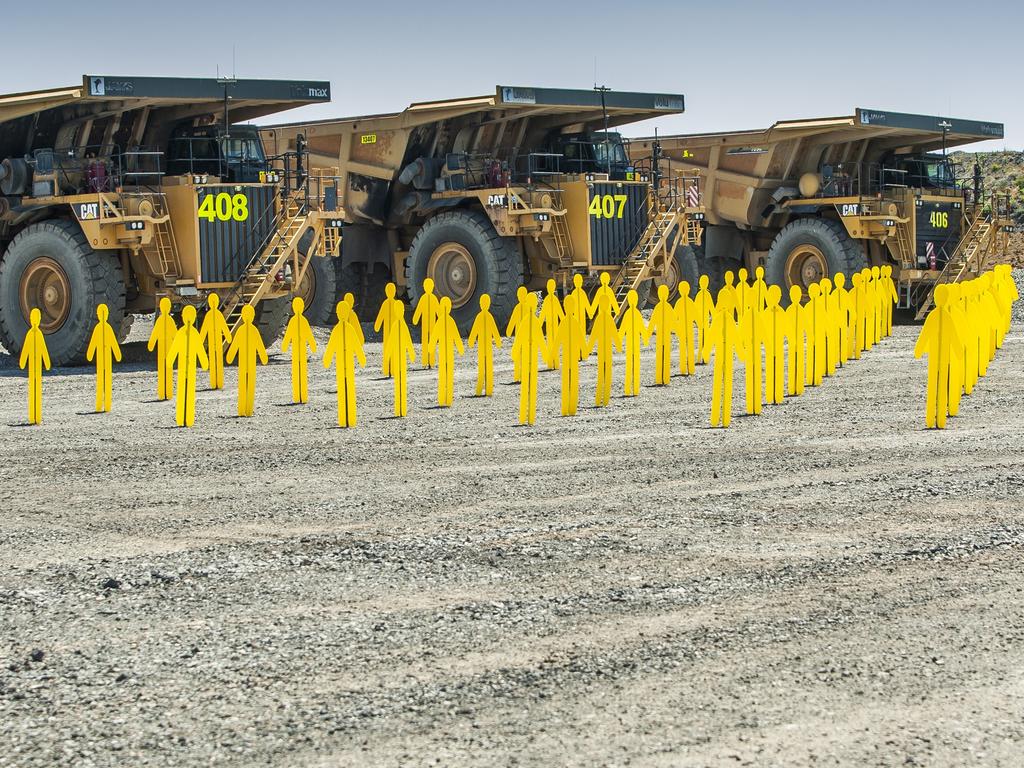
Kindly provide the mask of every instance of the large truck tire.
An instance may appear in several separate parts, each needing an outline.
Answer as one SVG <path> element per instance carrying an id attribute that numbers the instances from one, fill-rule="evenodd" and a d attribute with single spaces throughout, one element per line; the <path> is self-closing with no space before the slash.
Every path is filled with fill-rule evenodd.
<path id="1" fill-rule="evenodd" d="M 312 326 L 333 327 L 337 321 L 335 308 L 342 295 L 338 291 L 335 267 L 330 257 L 313 256 L 309 260 L 308 265 L 299 284 L 293 293 L 303 299 L 305 306 L 304 315 Z"/>
<path id="2" fill-rule="evenodd" d="M 373 323 L 385 298 L 385 287 L 390 278 L 390 274 L 383 264 L 356 262 L 344 263 L 343 257 L 333 259 L 336 276 L 337 293 L 339 300 L 347 293 L 352 293 L 355 299 L 354 310 L 362 323 Z"/>
<path id="3" fill-rule="evenodd" d="M 690 297 L 695 297 L 698 289 L 699 271 L 697 256 L 692 246 L 683 246 L 676 249 L 667 273 L 664 277 L 657 277 L 647 281 L 643 289 L 638 292 L 642 298 L 640 303 L 643 307 L 643 297 L 647 296 L 645 306 L 654 307 L 658 301 L 658 287 L 665 284 L 669 289 L 669 297 L 673 302 L 678 296 L 678 289 L 680 281 L 686 281 L 690 286 Z"/>
<path id="4" fill-rule="evenodd" d="M 491 310 L 499 327 L 505 328 L 516 303 L 516 291 L 523 281 L 523 260 L 514 239 L 499 236 L 487 216 L 478 211 L 455 210 L 440 213 L 425 223 L 412 242 L 406 266 L 407 287 L 411 308 L 420 299 L 424 279 L 431 277 L 435 284 L 435 294 L 452 298 L 452 315 L 462 333 L 467 334 L 479 309 L 479 297 L 485 293 L 491 297 Z"/>
<path id="5" fill-rule="evenodd" d="M 90 338 L 96 322 L 96 307 L 105 302 L 109 311 L 109 324 L 120 330 L 125 319 L 125 280 L 116 254 L 93 251 L 76 221 L 57 219 L 33 224 L 20 232 L 10 243 L 0 262 L 0 341 L 13 354 L 19 354 L 28 326 L 31 308 L 39 308 L 42 315 L 40 326 L 44 333 L 51 363 L 56 366 L 84 364 Z"/>
<path id="6" fill-rule="evenodd" d="M 789 305 L 789 288 L 796 284 L 806 293 L 810 285 L 839 272 L 848 275 L 864 266 L 855 259 L 860 247 L 851 240 L 842 224 L 833 220 L 817 218 L 803 218 L 792 221 L 781 230 L 772 242 L 765 262 L 765 280 L 770 284 L 779 285 L 782 290 L 782 305 Z"/>
<path id="7" fill-rule="evenodd" d="M 254 322 L 266 347 L 282 338 L 291 314 L 291 299 L 287 297 L 263 300 L 256 306 Z"/>

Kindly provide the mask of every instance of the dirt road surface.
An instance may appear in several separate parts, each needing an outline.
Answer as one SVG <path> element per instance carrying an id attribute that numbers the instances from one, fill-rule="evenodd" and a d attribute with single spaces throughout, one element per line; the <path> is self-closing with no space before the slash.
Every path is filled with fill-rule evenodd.
<path id="1" fill-rule="evenodd" d="M 140 363 L 118 369 L 112 414 L 92 415 L 93 381 L 88 370 L 58 371 L 45 379 L 44 424 L 25 428 L 25 383 L 7 359 L 0 373 L 0 658 L 0 766 L 646 766 L 1021 765 L 1024 738 L 1024 342 L 1018 325 L 985 379 L 945 432 L 924 430 L 924 363 L 911 357 L 916 328 L 905 328 L 818 388 L 723 431 L 707 429 L 710 371 L 622 400 L 620 367 L 611 408 L 591 408 L 595 367 L 585 366 L 582 408 L 577 419 L 558 418 L 558 373 L 541 375 L 538 424 L 516 426 L 518 393 L 503 355 L 493 400 L 474 399 L 472 358 L 459 363 L 454 408 L 435 410 L 435 374 L 412 374 L 408 419 L 390 419 L 391 383 L 379 379 L 380 345 L 369 344 L 370 368 L 359 376 L 359 428 L 335 429 L 334 374 L 311 364 L 311 403 L 290 406 L 289 365 L 278 357 L 260 374 L 255 418 L 235 419 L 234 369 L 223 392 L 200 390 L 195 429 L 175 429 L 172 405 L 155 401 L 155 373 Z M 644 356 L 644 378 L 651 383 L 653 358 Z"/>

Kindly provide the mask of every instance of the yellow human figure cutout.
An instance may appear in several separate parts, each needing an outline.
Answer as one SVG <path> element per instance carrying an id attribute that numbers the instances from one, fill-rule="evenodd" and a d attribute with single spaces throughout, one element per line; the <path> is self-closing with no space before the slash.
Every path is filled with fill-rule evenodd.
<path id="1" fill-rule="evenodd" d="M 711 426 L 729 427 L 731 420 L 731 412 L 733 381 L 733 363 L 734 357 L 742 361 L 746 357 L 739 329 L 735 319 L 735 311 L 732 305 L 733 295 L 729 293 L 722 293 L 719 299 L 709 332 L 705 338 L 705 358 L 714 355 L 712 398 L 710 418 Z"/>
<path id="2" fill-rule="evenodd" d="M 612 355 L 614 349 L 620 349 L 618 333 L 612 310 L 611 298 L 608 294 L 598 291 L 594 305 L 596 309 L 592 327 L 585 351 L 585 356 L 589 356 L 596 346 L 598 375 L 594 403 L 598 406 L 606 406 L 610 401 L 613 373 Z M 671 312 L 670 305 L 667 311 Z"/>
<path id="3" fill-rule="evenodd" d="M 292 301 L 293 315 L 287 325 L 281 348 L 283 353 L 291 349 L 291 367 L 293 403 L 308 403 L 308 364 L 307 347 L 309 353 L 316 354 L 317 346 L 308 321 L 303 314 L 305 305 L 303 299 L 296 297 Z"/>
<path id="4" fill-rule="evenodd" d="M 412 324 L 420 326 L 422 358 L 421 363 L 425 368 L 433 368 L 435 363 L 432 348 L 429 343 L 439 312 L 439 298 L 434 294 L 435 282 L 429 277 L 423 280 L 423 293 L 418 300 L 412 316 Z"/>
<path id="5" fill-rule="evenodd" d="M 889 300 L 886 286 L 882 284 L 880 267 L 875 266 L 871 268 L 872 282 L 874 289 L 875 308 L 874 317 L 874 325 L 873 338 L 875 343 L 880 342 L 883 337 L 885 305 Z"/>
<path id="6" fill-rule="evenodd" d="M 643 316 L 637 308 L 638 295 L 635 290 L 630 290 L 627 295 L 627 307 L 622 311 L 619 323 L 618 338 L 620 348 L 624 348 L 626 360 L 626 369 L 624 383 L 624 394 L 631 397 L 640 394 L 640 346 L 646 344 L 647 332 Z"/>
<path id="7" fill-rule="evenodd" d="M 805 383 L 816 387 L 822 383 L 825 371 L 826 337 L 826 322 L 824 302 L 819 283 L 812 283 L 808 289 L 808 302 L 805 307 L 808 344 L 805 377 Z"/>
<path id="8" fill-rule="evenodd" d="M 963 359 L 962 343 L 948 308 L 949 294 L 947 285 L 941 284 L 935 287 L 934 296 L 935 308 L 928 314 L 914 349 L 915 358 L 928 355 L 928 372 L 926 402 L 926 427 L 931 428 L 945 428 L 949 402 L 950 367 L 955 358 Z"/>
<path id="9" fill-rule="evenodd" d="M 701 275 L 698 282 L 699 288 L 697 294 L 693 299 L 693 313 L 697 329 L 698 364 L 705 364 L 709 361 L 704 357 L 704 339 L 710 326 L 715 308 L 714 300 L 708 288 L 710 278 L 706 275 Z"/>
<path id="10" fill-rule="evenodd" d="M 1007 314 L 1010 304 L 1004 294 L 1001 282 L 994 270 L 984 273 L 983 278 L 987 292 L 991 299 L 985 301 L 990 304 L 992 313 L 992 323 L 994 334 L 994 344 L 993 353 L 1002 347 L 1005 335 L 1009 327 L 1006 323 Z"/>
<path id="11" fill-rule="evenodd" d="M 960 401 L 965 389 L 966 379 L 968 336 L 968 322 L 961 305 L 961 285 L 951 284 L 948 287 L 948 296 L 947 305 L 953 324 L 957 331 L 961 350 L 961 356 L 951 358 L 948 388 L 949 392 L 948 403 L 949 416 L 958 416 Z"/>
<path id="12" fill-rule="evenodd" d="M 979 326 L 974 315 L 973 295 L 975 287 L 973 279 L 962 284 L 960 292 L 960 300 L 953 309 L 955 321 L 960 332 L 964 347 L 964 393 L 970 396 L 978 379 L 979 364 L 978 353 L 978 340 Z"/>
<path id="13" fill-rule="evenodd" d="M 347 322 L 352 326 L 361 345 L 365 343 L 365 339 L 360 319 L 357 314 L 354 306 L 355 302 L 354 294 L 350 292 L 346 292 L 343 297 L 343 301 L 348 305 L 349 309 L 347 316 Z"/>
<path id="14" fill-rule="evenodd" d="M 392 281 L 385 285 L 385 298 L 380 307 L 374 322 L 374 331 L 382 334 L 382 348 L 387 349 L 389 341 L 393 322 L 396 287 Z M 382 376 L 390 376 L 390 358 L 386 355 L 382 355 Z"/>
<path id="15" fill-rule="evenodd" d="M 895 283 L 892 278 L 892 267 L 889 265 L 883 265 L 881 269 L 883 288 L 883 293 L 885 297 L 885 306 L 883 326 L 885 337 L 891 336 L 892 332 L 894 307 L 899 303 L 899 296 Z"/>
<path id="16" fill-rule="evenodd" d="M 564 304 L 565 319 L 559 327 L 555 340 L 556 347 L 560 354 L 561 384 L 561 416 L 576 416 L 579 398 L 579 362 L 585 358 L 586 346 L 586 333 L 581 327 L 578 319 L 577 298 L 575 293 L 566 298 Z"/>
<path id="17" fill-rule="evenodd" d="M 176 422 L 179 427 L 192 427 L 195 419 L 195 402 L 197 367 L 208 368 L 209 360 L 195 325 L 197 313 L 194 306 L 188 305 L 182 311 L 183 325 L 178 329 L 168 352 L 168 367 L 173 369 L 176 364 Z"/>
<path id="18" fill-rule="evenodd" d="M 850 333 L 851 329 L 850 296 L 845 287 L 845 275 L 841 272 L 837 272 L 834 278 L 835 289 L 834 289 L 837 332 L 839 361 L 840 366 L 845 365 L 849 358 L 850 350 Z"/>
<path id="19" fill-rule="evenodd" d="M 258 328 L 254 325 L 255 311 L 253 307 L 247 304 L 241 310 L 241 325 L 236 331 L 227 349 L 226 362 L 231 365 L 237 357 L 238 378 L 237 391 L 237 415 L 241 417 L 250 417 L 254 415 L 257 360 L 265 366 L 268 362 L 268 355 Z"/>
<path id="20" fill-rule="evenodd" d="M 759 313 L 763 311 L 767 305 L 767 293 L 768 287 L 764 279 L 765 272 L 764 267 L 759 265 L 755 270 L 755 279 L 750 291 L 751 303 L 755 311 Z"/>
<path id="21" fill-rule="evenodd" d="M 594 301 L 588 305 L 588 317 L 592 319 L 595 315 L 602 300 L 606 300 L 610 309 L 612 316 L 616 318 L 621 310 L 614 294 L 610 287 L 610 274 L 607 272 L 601 272 L 599 279 L 599 286 L 595 294 Z"/>
<path id="22" fill-rule="evenodd" d="M 803 394 L 806 380 L 805 371 L 806 356 L 805 346 L 809 336 L 806 325 L 806 311 L 802 304 L 802 290 L 797 284 L 790 287 L 790 303 L 785 312 L 785 333 L 787 341 L 788 360 L 787 365 L 787 395 L 792 396 Z"/>
<path id="23" fill-rule="evenodd" d="M 765 361 L 765 382 L 766 398 L 769 403 L 778 404 L 783 402 L 785 393 L 785 371 L 784 342 L 786 334 L 787 320 L 785 310 L 780 306 L 781 290 L 778 285 L 770 285 L 765 292 L 765 307 L 762 313 L 762 339 Z"/>
<path id="24" fill-rule="evenodd" d="M 41 423 L 42 403 L 42 370 L 50 370 L 51 363 L 46 344 L 44 335 L 40 329 L 41 313 L 38 308 L 33 308 L 30 312 L 30 326 L 24 338 L 19 363 L 19 368 L 27 370 L 28 378 L 28 423 L 36 425 Z"/>
<path id="25" fill-rule="evenodd" d="M 506 327 L 505 334 L 506 337 L 512 337 L 517 334 L 517 330 L 521 319 L 526 312 L 527 298 L 529 292 L 525 286 L 520 286 L 517 290 L 517 303 L 512 312 Z M 520 359 L 513 354 L 513 381 L 518 383 L 521 379 L 520 366 Z"/>
<path id="26" fill-rule="evenodd" d="M 741 322 L 744 314 L 748 309 L 750 305 L 750 286 L 748 280 L 749 275 L 746 268 L 741 268 L 737 270 L 736 285 L 736 296 L 737 300 L 736 307 L 737 321 Z"/>
<path id="27" fill-rule="evenodd" d="M 839 320 L 838 297 L 833 289 L 832 281 L 825 276 L 819 283 L 821 290 L 821 300 L 823 305 L 825 333 L 825 365 L 824 376 L 833 376 L 838 367 L 840 358 L 839 351 Z"/>
<path id="28" fill-rule="evenodd" d="M 549 370 L 558 368 L 558 355 L 554 345 L 554 340 L 558 328 L 564 317 L 564 310 L 555 291 L 556 283 L 554 279 L 549 279 L 546 284 L 546 293 L 540 311 L 540 319 L 544 328 L 546 340 L 544 351 L 544 360 Z"/>
<path id="29" fill-rule="evenodd" d="M 393 381 L 394 403 L 394 416 L 399 417 L 406 417 L 408 409 L 407 387 L 408 369 L 408 364 L 416 362 L 416 352 L 405 318 L 405 306 L 403 302 L 396 300 L 393 305 L 392 329 L 388 347 L 384 350 L 384 354 L 390 358 L 389 367 Z"/>
<path id="30" fill-rule="evenodd" d="M 587 321 L 593 314 L 589 297 L 587 293 L 583 288 L 583 276 L 576 273 L 573 277 L 573 284 L 574 288 L 571 295 L 575 300 L 577 309 L 577 316 L 580 327 L 580 331 L 585 335 L 587 330 Z"/>
<path id="31" fill-rule="evenodd" d="M 442 407 L 452 407 L 454 394 L 454 367 L 456 349 L 461 356 L 465 352 L 462 340 L 455 321 L 451 316 L 451 299 L 446 296 L 439 301 L 439 313 L 434 326 L 431 339 L 431 351 L 436 354 L 438 373 L 438 405 Z"/>
<path id="32" fill-rule="evenodd" d="M 158 377 L 157 390 L 157 397 L 161 400 L 167 400 L 173 397 L 174 391 L 172 372 L 168 367 L 167 362 L 169 350 L 177 332 L 177 327 L 171 314 L 172 304 L 169 298 L 163 297 L 159 303 L 159 312 L 156 317 L 147 345 L 149 351 L 156 351 Z"/>
<path id="33" fill-rule="evenodd" d="M 208 309 L 200 326 L 199 333 L 201 342 L 205 344 L 209 363 L 208 373 L 210 389 L 218 390 L 224 387 L 224 354 L 225 344 L 229 344 L 231 340 L 231 335 L 224 317 L 219 308 L 219 298 L 216 293 L 211 293 L 208 298 Z"/>
<path id="34" fill-rule="evenodd" d="M 678 337 L 680 346 L 679 367 L 680 375 L 693 375 L 695 368 L 694 335 L 694 328 L 698 323 L 694 302 L 690 297 L 690 284 L 686 281 L 680 281 L 678 288 L 679 296 L 674 305 L 674 311 L 676 323 L 676 333 Z"/>
<path id="35" fill-rule="evenodd" d="M 866 296 L 862 273 L 858 272 L 851 276 L 852 287 L 848 294 L 850 327 L 849 336 L 849 351 L 848 358 L 859 359 L 864 348 L 865 320 L 864 322 Z"/>
<path id="36" fill-rule="evenodd" d="M 763 375 L 762 350 L 766 345 L 761 317 L 751 303 L 739 319 L 739 331 L 744 352 L 745 394 L 746 414 L 751 415 L 761 414 L 763 402 L 762 379 Z"/>
<path id="37" fill-rule="evenodd" d="M 1010 265 L 1003 264 L 996 267 L 996 272 L 1002 281 L 1005 288 L 1008 299 L 1004 320 L 1007 331 L 1009 331 L 1012 318 L 1012 305 L 1020 299 L 1020 294 L 1012 275 L 1012 269 Z"/>
<path id="38" fill-rule="evenodd" d="M 336 314 L 338 322 L 332 331 L 324 352 L 323 365 L 325 369 L 329 369 L 333 360 L 335 367 L 338 410 L 338 426 L 347 428 L 356 426 L 357 414 L 355 379 L 355 362 L 358 361 L 361 367 L 365 367 L 366 361 L 362 340 L 351 322 L 352 312 L 351 305 L 344 299 L 336 305 Z"/>
<path id="39" fill-rule="evenodd" d="M 489 294 L 481 294 L 479 301 L 480 311 L 474 320 L 467 342 L 469 347 L 477 346 L 477 369 L 476 396 L 492 396 L 494 379 L 493 366 L 494 347 L 502 347 L 502 339 L 493 316 L 490 312 L 491 300 Z"/>
<path id="40" fill-rule="evenodd" d="M 520 400 L 519 423 L 534 425 L 536 418 L 537 386 L 539 360 L 544 350 L 545 343 L 540 319 L 536 316 L 537 304 L 537 295 L 531 292 L 526 299 L 522 315 L 516 330 L 516 334 L 512 349 L 513 356 L 520 361 Z"/>
<path id="41" fill-rule="evenodd" d="M 864 293 L 863 312 L 862 324 L 863 322 L 862 349 L 866 352 L 872 348 L 877 340 L 875 335 L 877 307 L 878 308 L 876 285 L 872 279 L 871 269 L 866 268 L 861 271 L 862 277 L 861 287 Z"/>
<path id="42" fill-rule="evenodd" d="M 669 290 L 667 286 L 660 285 L 657 292 L 658 302 L 652 312 L 651 317 L 646 329 L 644 339 L 646 345 L 654 335 L 656 360 L 655 373 L 655 384 L 660 385 L 669 385 L 672 367 L 672 337 L 674 333 L 678 333 L 674 309 L 668 300 Z"/>
<path id="43" fill-rule="evenodd" d="M 986 315 L 989 334 L 986 340 L 987 348 L 985 370 L 987 374 L 988 363 L 994 358 L 996 352 L 1000 345 L 1000 333 L 1002 325 L 1002 320 L 997 301 L 992 293 L 992 273 L 985 273 L 979 277 L 981 285 L 981 304 Z"/>
<path id="44" fill-rule="evenodd" d="M 974 280 L 974 309 L 973 316 L 978 335 L 978 364 L 979 378 L 987 375 L 988 366 L 992 358 L 992 339 L 995 332 L 993 325 L 998 320 L 990 312 L 991 304 L 987 299 L 984 275 Z"/>
<path id="45" fill-rule="evenodd" d="M 725 295 L 729 296 L 728 302 L 730 307 L 732 307 L 734 314 L 736 313 L 736 307 L 739 300 L 739 295 L 737 289 L 733 284 L 735 279 L 734 274 L 731 270 L 727 270 L 724 274 L 723 279 L 723 286 L 718 292 L 715 302 L 716 309 L 721 304 Z"/>
<path id="46" fill-rule="evenodd" d="M 97 308 L 97 324 L 92 333 L 86 356 L 88 361 L 96 360 L 96 369 L 95 412 L 110 412 L 112 403 L 112 360 L 121 361 L 122 354 L 112 327 L 108 324 L 109 311 L 107 305 L 100 303 Z"/>

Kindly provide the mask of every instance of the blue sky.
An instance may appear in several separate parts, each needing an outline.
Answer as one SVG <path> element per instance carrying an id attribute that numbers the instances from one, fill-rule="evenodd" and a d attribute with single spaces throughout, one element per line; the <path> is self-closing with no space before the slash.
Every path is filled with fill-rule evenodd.
<path id="1" fill-rule="evenodd" d="M 413 101 L 490 93 L 496 84 L 591 88 L 596 80 L 614 89 L 684 93 L 687 114 L 656 121 L 662 134 L 761 127 L 780 119 L 848 114 L 857 106 L 1005 122 L 1006 140 L 974 146 L 979 149 L 1024 148 L 1024 105 L 1014 92 L 1022 70 L 1020 32 L 1024 25 L 1024 4 L 1006 2 L 965 5 L 945 0 L 841 3 L 821 1 L 737 2 L 588 1 L 572 4 L 523 0 L 515 4 L 491 2 L 353 2 L 314 0 L 286 3 L 177 0 L 171 3 L 41 1 L 4 9 L 6 69 L 0 92 L 14 92 L 74 83 L 84 74 L 211 76 L 234 68 L 239 77 L 328 79 L 332 82 L 334 102 L 288 116 L 330 117 L 396 111 Z M 650 122 L 624 131 L 635 135 L 653 132 Z"/>

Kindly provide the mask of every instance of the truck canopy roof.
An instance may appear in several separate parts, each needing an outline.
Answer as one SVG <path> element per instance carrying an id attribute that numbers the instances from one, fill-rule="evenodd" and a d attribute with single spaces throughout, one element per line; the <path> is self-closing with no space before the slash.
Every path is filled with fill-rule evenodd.
<path id="1" fill-rule="evenodd" d="M 924 152 L 986 140 L 999 139 L 1004 136 L 1004 127 L 1002 123 L 893 112 L 873 109 L 857 108 L 853 115 L 848 116 L 779 121 L 767 129 L 760 129 L 658 137 L 662 140 L 683 141 L 689 146 L 706 146 L 710 144 L 744 144 L 753 146 L 800 138 L 815 144 L 839 144 L 870 139 L 875 148 Z M 653 141 L 653 136 L 634 141 Z"/>
<path id="2" fill-rule="evenodd" d="M 319 81 L 210 79 L 85 75 L 79 85 L 28 92 L 0 95 L 0 158 L 21 155 L 52 140 L 63 125 L 115 120 L 123 115 L 145 109 L 149 128 L 209 116 L 218 116 L 222 113 L 226 88 L 231 122 L 242 122 L 307 104 L 330 101 L 330 83 Z"/>
<path id="3" fill-rule="evenodd" d="M 602 94 L 594 90 L 584 90 L 498 86 L 492 95 L 413 103 L 401 112 L 272 125 L 265 128 L 295 128 L 305 126 L 328 126 L 333 124 L 364 123 L 364 127 L 382 130 L 412 127 L 480 112 L 481 120 L 494 119 L 508 120 L 523 117 L 540 118 L 549 129 L 597 130 L 604 127 L 604 111 L 610 127 L 685 111 L 683 95 L 609 91 L 604 93 L 606 108 L 602 109 Z"/>

